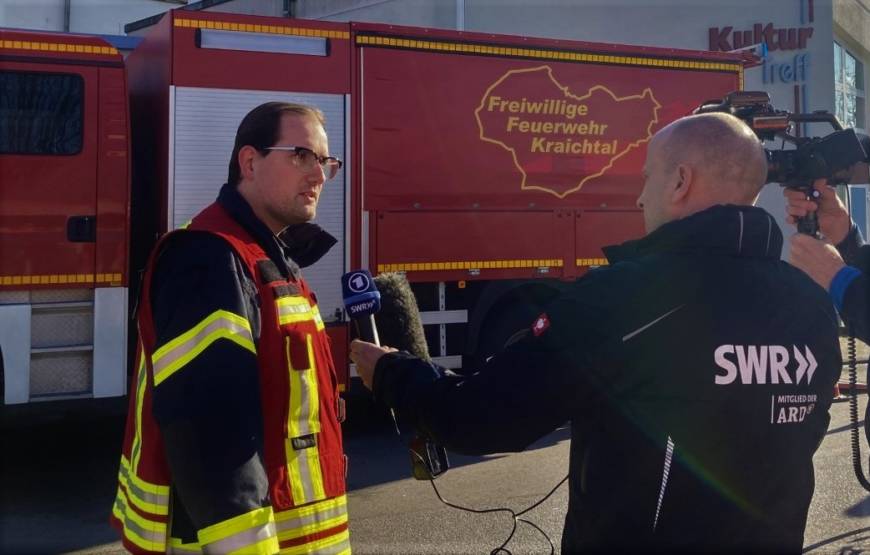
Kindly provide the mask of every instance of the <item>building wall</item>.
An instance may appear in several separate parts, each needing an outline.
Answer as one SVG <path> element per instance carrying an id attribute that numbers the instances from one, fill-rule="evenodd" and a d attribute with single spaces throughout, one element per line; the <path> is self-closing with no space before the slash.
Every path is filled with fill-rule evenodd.
<path id="1" fill-rule="evenodd" d="M 6 0 L 0 4 L 0 26 L 5 27 L 21 28 L 39 30 L 48 30 L 59 31 L 63 30 L 64 20 L 64 0 Z"/>
<path id="2" fill-rule="evenodd" d="M 69 0 L 69 15 L 68 28 L 65 29 L 65 0 L 4 0 L 0 5 L 0 26 L 53 31 L 66 31 L 89 34 L 123 34 L 123 26 L 126 22 L 151 16 L 179 6 L 181 4 L 152 0 Z"/>
<path id="3" fill-rule="evenodd" d="M 324 0 L 320 1 L 296 0 L 293 16 L 305 19 L 318 19 L 332 21 L 356 21 L 453 29 L 457 29 L 457 12 L 455 0 L 403 0 L 398 2 L 394 0 Z"/>
<path id="4" fill-rule="evenodd" d="M 13 27 L 39 30 L 64 31 L 89 34 L 123 35 L 125 24 L 184 6 L 184 3 L 155 0 L 67 0 L 4 0 L 0 2 L 0 27 Z M 227 2 L 221 2 L 205 10 L 245 14 L 279 16 L 284 15 L 284 0 L 234 0 Z M 68 29 L 65 29 L 65 6 L 69 2 L 69 16 Z M 190 1 L 188 4 L 194 7 L 199 3 Z"/>

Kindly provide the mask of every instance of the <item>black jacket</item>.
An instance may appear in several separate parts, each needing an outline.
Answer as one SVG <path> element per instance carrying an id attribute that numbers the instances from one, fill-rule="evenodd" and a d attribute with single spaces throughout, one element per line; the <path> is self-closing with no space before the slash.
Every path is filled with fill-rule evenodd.
<path id="1" fill-rule="evenodd" d="M 854 224 L 846 238 L 836 247 L 846 263 L 860 270 L 861 274 L 854 278 L 848 285 L 842 298 L 840 313 L 851 334 L 865 342 L 870 342 L 870 245 L 865 245 L 860 232 Z"/>
<path id="2" fill-rule="evenodd" d="M 605 249 L 611 265 L 588 274 L 546 309 L 524 338 L 490 360 L 480 372 L 466 378 L 449 374 L 402 353 L 385 355 L 376 367 L 374 393 L 424 432 L 454 451 L 473 454 L 520 450 L 567 421 L 572 421 L 569 504 L 562 542 L 563 553 L 591 550 L 800 551 L 814 483 L 812 457 L 827 430 L 832 393 L 841 365 L 835 310 L 827 295 L 803 273 L 779 259 L 783 237 L 770 215 L 754 207 L 718 206 L 665 225 L 643 239 Z"/>
<path id="3" fill-rule="evenodd" d="M 185 365 L 183 371 L 178 372 L 153 391 L 153 413 L 160 427 L 172 476 L 172 537 L 195 542 L 197 530 L 268 504 L 268 482 L 262 463 L 262 421 L 257 360 L 255 354 L 231 341 L 217 341 Z M 260 338 L 260 319 L 257 286 L 232 247 L 218 236 L 206 232 L 188 231 L 169 236 L 157 258 L 151 286 L 152 309 L 156 336 L 156 349 L 191 329 L 216 310 L 226 310 L 249 320 L 255 343 Z M 279 239 L 258 219 L 242 196 L 232 187 L 224 185 L 216 201 L 255 238 L 285 278 L 298 275 L 301 266 L 312 264 L 337 242 L 333 237 L 314 224 L 303 224 L 286 229 Z"/>

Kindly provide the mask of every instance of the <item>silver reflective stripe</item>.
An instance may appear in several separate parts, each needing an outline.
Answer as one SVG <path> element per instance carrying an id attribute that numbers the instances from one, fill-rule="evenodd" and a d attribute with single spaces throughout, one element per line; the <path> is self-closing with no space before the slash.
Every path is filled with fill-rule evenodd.
<path id="1" fill-rule="evenodd" d="M 663 498 L 667 485 L 673 454 L 674 444 L 670 436 L 668 435 L 662 479 L 653 526 L 653 532 L 656 529 L 663 500 Z"/>
<path id="2" fill-rule="evenodd" d="M 341 553 L 350 549 L 350 545 L 349 538 L 345 538 L 344 540 L 336 544 L 328 546 L 324 548 L 319 549 L 316 551 L 317 555 L 337 555 Z"/>
<path id="3" fill-rule="evenodd" d="M 308 449 L 303 450 L 294 451 L 297 460 L 297 464 L 299 471 L 299 480 L 303 489 L 306 501 L 310 501 L 316 499 L 310 471 L 308 453 Z"/>
<path id="4" fill-rule="evenodd" d="M 279 307 L 279 316 L 284 316 L 304 314 L 308 314 L 311 310 L 310 305 L 306 302 L 303 304 L 280 303 L 278 309 Z"/>
<path id="5" fill-rule="evenodd" d="M 143 409 L 141 405 L 146 382 L 146 367 L 144 354 L 140 356 L 140 362 L 138 368 L 136 395 L 135 433 L 129 462 L 133 465 L 137 465 L 141 447 L 141 431 L 142 411 Z"/>
<path id="6" fill-rule="evenodd" d="M 630 333 L 626 335 L 622 338 L 623 342 L 628 340 L 649 328 L 657 323 L 675 312 L 685 305 L 680 305 L 645 325 Z"/>
<path id="7" fill-rule="evenodd" d="M 233 335 L 241 336 L 249 342 L 253 343 L 253 338 L 250 330 L 243 325 L 223 317 L 220 317 L 197 331 L 188 339 L 174 346 L 170 350 L 155 356 L 152 358 L 155 381 L 159 381 L 162 373 L 173 366 L 176 361 L 198 348 L 204 350 L 208 345 L 199 345 L 213 333 L 224 328 Z"/>
<path id="8" fill-rule="evenodd" d="M 203 546 L 203 553 L 223 554 L 238 550 L 255 544 L 259 542 L 270 538 L 276 536 L 275 526 L 273 522 L 268 523 L 242 531 L 222 539 Z"/>
<path id="9" fill-rule="evenodd" d="M 295 437 L 299 437 L 312 434 L 313 432 L 310 427 L 311 405 L 311 392 L 310 376 L 313 372 L 313 368 L 299 371 L 295 370 L 290 370 L 296 372 L 299 378 L 300 392 L 300 404 L 298 418 L 296 422 L 298 433 Z M 311 365 L 311 360 L 308 364 Z"/>
<path id="10" fill-rule="evenodd" d="M 129 468 L 122 464 L 120 470 L 124 480 L 124 484 L 136 498 L 151 504 L 165 506 L 169 504 L 169 496 L 147 492 L 136 485 L 130 474 Z"/>
<path id="11" fill-rule="evenodd" d="M 166 539 L 165 532 L 150 530 L 143 527 L 129 516 L 130 510 L 124 502 L 120 495 L 116 499 L 116 506 L 121 514 L 124 516 L 123 521 L 124 528 L 128 529 L 143 539 L 150 542 L 161 545 L 165 545 Z M 162 526 L 162 523 L 158 523 Z"/>
<path id="12" fill-rule="evenodd" d="M 276 522 L 276 529 L 280 532 L 290 529 L 295 529 L 347 515 L 347 508 L 345 504 L 340 506 L 328 509 L 308 515 Z"/>
<path id="13" fill-rule="evenodd" d="M 740 226 L 739 230 L 738 247 L 737 252 L 739 255 L 742 251 L 742 243 L 744 228 L 744 218 L 742 212 L 738 212 Z"/>

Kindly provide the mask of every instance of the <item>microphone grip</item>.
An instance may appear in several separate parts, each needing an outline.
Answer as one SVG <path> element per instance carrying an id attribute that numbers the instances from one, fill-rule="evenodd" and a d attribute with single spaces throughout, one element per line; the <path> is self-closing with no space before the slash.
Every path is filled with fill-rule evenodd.
<path id="1" fill-rule="evenodd" d="M 364 317 L 354 319 L 355 326 L 358 338 L 364 341 L 380 346 L 380 342 L 374 316 L 372 313 Z"/>

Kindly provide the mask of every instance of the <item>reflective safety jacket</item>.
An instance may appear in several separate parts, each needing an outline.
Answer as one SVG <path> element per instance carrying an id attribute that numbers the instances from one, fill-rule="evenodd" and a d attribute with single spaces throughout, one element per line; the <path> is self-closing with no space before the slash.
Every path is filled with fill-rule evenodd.
<path id="1" fill-rule="evenodd" d="M 130 393 L 130 409 L 122 451 L 118 490 L 110 521 L 122 532 L 124 547 L 135 553 L 163 552 L 340 553 L 350 553 L 345 490 L 346 465 L 342 447 L 337 381 L 325 329 L 312 292 L 296 272 L 285 276 L 251 231 L 252 211 L 236 192 L 225 187 L 218 200 L 194 218 L 187 229 L 165 236 L 152 254 L 145 277 L 138 318 L 139 330 L 138 363 Z M 251 315 L 224 309 L 214 310 L 173 338 L 157 338 L 152 303 L 152 280 L 157 259 L 166 242 L 202 231 L 229 244 L 241 268 L 240 289 L 250 293 Z M 232 399 L 235 376 L 230 376 L 231 387 L 220 387 L 220 373 L 237 371 L 214 356 L 224 348 L 224 358 L 254 357 L 255 396 L 252 403 L 242 406 L 241 414 L 258 424 L 249 441 L 231 445 L 221 428 L 233 428 L 234 423 L 197 421 L 197 408 L 203 399 L 221 399 L 231 414 L 237 403 Z M 235 467 L 233 478 L 214 483 L 215 468 Z M 243 370 L 238 370 L 238 396 L 244 397 L 246 379 Z M 253 507 L 232 512 L 239 498 L 253 500 Z M 206 375 L 214 366 L 215 378 Z"/>

